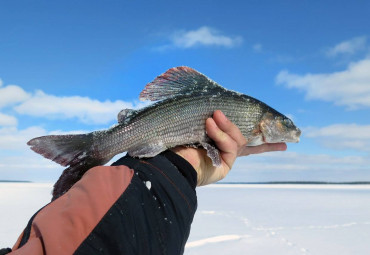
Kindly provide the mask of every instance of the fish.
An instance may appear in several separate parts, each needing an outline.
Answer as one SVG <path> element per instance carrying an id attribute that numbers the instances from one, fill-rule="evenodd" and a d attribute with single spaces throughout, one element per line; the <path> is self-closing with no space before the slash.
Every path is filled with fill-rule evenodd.
<path id="1" fill-rule="evenodd" d="M 221 110 L 229 120 L 237 126 L 248 142 L 247 146 L 255 146 L 266 143 L 299 142 L 301 131 L 290 119 L 266 104 L 252 97 L 223 87 L 203 74 L 189 67 L 182 66 L 172 68 L 157 77 L 151 82 L 147 84 L 139 96 L 140 100 L 147 100 L 154 101 L 152 104 L 140 109 L 124 109 L 118 113 L 118 123 L 107 130 L 100 130 L 85 134 L 51 135 L 34 138 L 27 143 L 33 151 L 63 166 L 67 167 L 54 185 L 52 201 L 68 191 L 70 187 L 79 180 L 86 171 L 95 166 L 107 164 L 112 157 L 125 151 L 132 157 L 144 158 L 153 157 L 164 151 L 181 145 L 203 147 L 215 166 L 222 165 L 219 151 L 212 140 L 206 134 L 205 125 L 206 119 L 212 117 L 214 110 Z"/>

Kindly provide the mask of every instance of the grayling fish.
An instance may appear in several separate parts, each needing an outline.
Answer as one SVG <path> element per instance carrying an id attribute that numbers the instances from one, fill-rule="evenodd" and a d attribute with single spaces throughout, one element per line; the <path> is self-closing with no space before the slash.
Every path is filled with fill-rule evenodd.
<path id="1" fill-rule="evenodd" d="M 139 110 L 125 109 L 118 114 L 118 124 L 109 129 L 85 134 L 69 135 L 53 135 L 34 138 L 28 142 L 32 150 L 64 166 L 68 166 L 54 186 L 53 199 L 57 198 L 68 190 L 74 183 L 78 181 L 87 170 L 95 166 L 105 164 L 115 155 L 127 151 L 129 155 L 136 157 L 152 157 L 170 148 L 180 145 L 199 145 L 205 148 L 214 165 L 220 165 L 221 161 L 218 150 L 206 134 L 205 129 L 205 120 L 211 116 L 215 110 L 220 110 L 234 123 L 238 126 L 242 133 L 248 141 L 248 146 L 254 146 L 266 143 L 291 142 L 298 142 L 301 132 L 290 119 L 258 100 L 246 95 L 225 89 L 204 75 L 188 67 L 177 67 L 168 70 L 146 86 L 140 95 L 140 99 L 145 100 L 160 101 Z"/>

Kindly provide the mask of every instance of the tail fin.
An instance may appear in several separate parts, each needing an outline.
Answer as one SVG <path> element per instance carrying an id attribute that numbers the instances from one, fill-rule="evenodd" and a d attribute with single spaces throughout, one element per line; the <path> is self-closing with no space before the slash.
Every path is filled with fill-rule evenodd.
<path id="1" fill-rule="evenodd" d="M 78 181 L 87 170 L 94 166 L 104 164 L 109 161 L 109 159 L 93 158 L 93 136 L 92 132 L 87 134 L 69 135 L 55 135 L 38 137 L 31 140 L 27 143 L 33 151 L 42 155 L 46 158 L 53 160 L 63 166 L 70 166 L 65 169 L 60 177 L 54 186 L 53 195 L 53 200 L 65 193 L 71 187 Z"/>
<path id="2" fill-rule="evenodd" d="M 91 168 L 95 166 L 104 164 L 107 162 L 88 157 L 86 157 L 86 158 L 76 164 L 74 164 L 65 169 L 55 184 L 52 192 L 53 198 L 52 196 L 52 201 L 63 195 L 65 193 L 77 182 L 81 179 L 84 174 Z"/>
<path id="3" fill-rule="evenodd" d="M 27 143 L 31 148 L 35 152 L 40 154 L 46 158 L 58 163 L 63 166 L 66 166 L 78 163 L 80 161 L 87 156 L 89 151 L 91 150 L 92 142 L 93 142 L 92 133 L 87 134 L 63 135 L 54 135 L 38 137 L 31 140 Z"/>

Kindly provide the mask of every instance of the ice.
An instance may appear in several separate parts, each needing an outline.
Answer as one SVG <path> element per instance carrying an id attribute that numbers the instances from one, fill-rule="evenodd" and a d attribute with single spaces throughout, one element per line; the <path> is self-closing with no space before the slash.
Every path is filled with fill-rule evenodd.
<path id="1" fill-rule="evenodd" d="M 370 254 L 370 245 L 368 241 L 370 234 L 370 186 L 352 185 L 218 185 L 205 186 L 197 189 L 198 207 L 185 251 L 185 255 L 222 254 L 237 254 L 265 255 L 276 254 L 288 255 L 292 254 L 303 255 L 310 254 L 325 255 Z M 34 212 L 50 201 L 52 184 L 22 183 L 0 183 L 0 216 L 0 248 L 12 246 Z"/>
<path id="2" fill-rule="evenodd" d="M 202 211 L 199 213 L 206 214 L 215 214 L 215 211 Z"/>
<path id="3" fill-rule="evenodd" d="M 79 155 L 78 158 L 78 159 L 82 159 L 86 157 L 87 154 L 84 150 L 83 154 Z"/>
<path id="4" fill-rule="evenodd" d="M 188 245 L 185 254 L 189 255 L 202 254 L 263 254 L 314 254 L 323 255 L 370 254 L 370 245 L 367 241 L 370 235 L 370 186 L 352 185 L 218 185 L 205 186 L 197 189 L 198 203 L 198 209 L 194 219 L 188 244 L 193 244 L 214 237 L 228 236 L 241 237 L 217 242 L 207 242 L 200 246 Z"/>
<path id="5" fill-rule="evenodd" d="M 229 241 L 236 240 L 243 238 L 243 236 L 235 235 L 222 235 L 220 236 L 212 237 L 199 240 L 195 241 L 189 242 L 186 244 L 186 248 L 190 248 L 194 247 L 203 246 L 210 243 L 216 243 Z M 250 236 L 246 236 L 247 238 Z"/>
<path id="6" fill-rule="evenodd" d="M 145 184 L 149 191 L 151 188 L 151 182 L 150 181 L 146 181 Z"/>
<path id="7" fill-rule="evenodd" d="M 51 191 L 54 184 L 46 183 L 0 183 L 0 245 L 0 249 L 6 247 L 12 247 L 18 237 L 26 226 L 29 220 L 36 211 L 46 204 L 50 202 L 51 198 Z"/>

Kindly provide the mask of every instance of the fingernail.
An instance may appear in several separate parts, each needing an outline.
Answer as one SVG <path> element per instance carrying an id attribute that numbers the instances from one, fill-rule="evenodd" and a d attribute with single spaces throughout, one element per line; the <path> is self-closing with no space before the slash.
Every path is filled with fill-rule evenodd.
<path id="1" fill-rule="evenodd" d="M 219 111 L 222 117 L 223 118 L 227 120 L 228 120 L 228 119 L 224 113 L 220 110 Z"/>
<path id="2" fill-rule="evenodd" d="M 209 118 L 206 120 L 206 124 L 208 121 L 208 125 L 215 126 L 217 126 L 213 118 Z"/>

